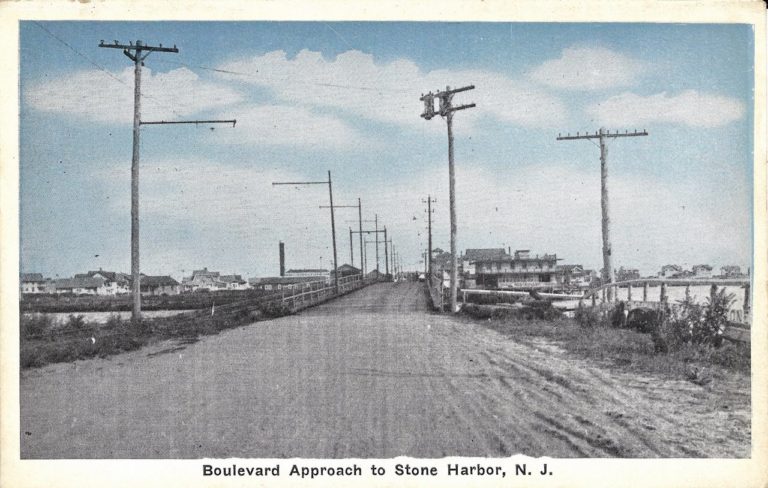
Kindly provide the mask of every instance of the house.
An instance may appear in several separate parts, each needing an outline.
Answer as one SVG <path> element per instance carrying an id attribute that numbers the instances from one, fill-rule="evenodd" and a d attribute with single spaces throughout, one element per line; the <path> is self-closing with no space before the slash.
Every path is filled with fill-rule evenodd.
<path id="1" fill-rule="evenodd" d="M 640 273 L 638 269 L 632 269 L 620 267 L 616 274 L 616 281 L 620 282 L 624 281 L 635 280 L 640 279 Z"/>
<path id="2" fill-rule="evenodd" d="M 49 292 L 49 288 L 48 284 L 50 280 L 44 279 L 42 273 L 20 273 L 20 293 L 25 294 L 36 294 Z"/>
<path id="3" fill-rule="evenodd" d="M 349 264 L 343 264 L 337 268 L 340 278 L 356 275 L 361 275 L 361 270 Z M 331 271 L 330 275 L 330 279 L 333 279 L 335 272 Z"/>
<path id="4" fill-rule="evenodd" d="M 560 273 L 557 268 L 558 259 L 555 254 L 531 255 L 529 250 L 516 250 L 514 255 L 509 255 L 504 248 L 493 248 L 491 249 L 467 249 L 461 258 L 464 286 L 470 288 L 511 289 L 555 288 L 559 286 L 558 277 Z"/>
<path id="5" fill-rule="evenodd" d="M 588 288 L 596 277 L 596 273 L 594 270 L 584 269 L 583 265 L 577 264 L 572 265 L 558 265 L 556 276 L 560 279 L 562 284 L 566 286 L 580 288 Z"/>
<path id="6" fill-rule="evenodd" d="M 219 281 L 225 284 L 225 290 L 246 290 L 250 288 L 249 284 L 246 280 L 242 279 L 241 275 L 232 274 L 234 275 L 222 275 L 219 277 Z"/>
<path id="7" fill-rule="evenodd" d="M 736 265 L 727 265 L 722 267 L 721 268 L 721 276 L 724 278 L 742 278 L 746 276 L 741 273 L 740 266 Z"/>
<path id="8" fill-rule="evenodd" d="M 267 291 L 286 290 L 309 289 L 312 287 L 318 287 L 327 285 L 324 278 L 310 277 L 266 277 L 262 278 L 251 278 L 248 280 L 250 288 Z"/>
<path id="9" fill-rule="evenodd" d="M 193 291 L 212 291 L 223 290 L 227 288 L 227 284 L 220 280 L 220 272 L 209 271 L 206 267 L 201 270 L 193 270 L 192 276 L 183 278 L 181 286 L 182 291 L 186 292 Z"/>
<path id="10" fill-rule="evenodd" d="M 665 278 L 673 277 L 673 276 L 683 272 L 682 266 L 672 264 L 668 264 L 663 266 L 659 274 L 659 277 Z"/>
<path id="11" fill-rule="evenodd" d="M 321 277 L 327 281 L 331 280 L 330 279 L 330 271 L 326 269 L 290 269 L 285 273 L 285 277 Z"/>
<path id="12" fill-rule="evenodd" d="M 712 266 L 705 264 L 700 264 L 698 265 L 694 265 L 692 269 L 693 277 L 696 278 L 712 278 Z"/>
<path id="13" fill-rule="evenodd" d="M 180 293 L 180 284 L 174 279 L 169 276 L 147 276 L 142 274 L 140 280 L 141 295 L 175 295 Z"/>
<path id="14" fill-rule="evenodd" d="M 104 287 L 103 294 L 116 295 L 129 293 L 131 292 L 131 288 L 130 284 L 131 280 L 130 276 L 124 273 L 107 271 L 100 269 L 97 271 L 89 271 L 84 274 L 76 274 L 74 278 L 84 278 L 88 277 L 93 278 L 100 278 L 104 280 Z"/>
<path id="15" fill-rule="evenodd" d="M 105 280 L 99 277 L 80 276 L 73 278 L 58 279 L 54 281 L 56 293 L 61 294 L 66 293 L 77 294 L 100 295 L 108 295 L 108 289 L 104 286 Z"/>

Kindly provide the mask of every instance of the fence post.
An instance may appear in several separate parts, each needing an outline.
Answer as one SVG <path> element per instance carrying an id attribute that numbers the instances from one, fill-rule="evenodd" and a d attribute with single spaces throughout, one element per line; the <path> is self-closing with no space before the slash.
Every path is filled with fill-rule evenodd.
<path id="1" fill-rule="evenodd" d="M 712 284 L 711 286 L 710 293 L 710 298 L 711 302 L 714 302 L 715 297 L 717 293 L 718 288 L 716 284 Z"/>
<path id="2" fill-rule="evenodd" d="M 596 305 L 596 293 L 593 293 L 591 297 L 592 301 L 592 307 L 595 307 Z"/>
<path id="3" fill-rule="evenodd" d="M 606 289 L 604 286 L 602 289 L 602 302 L 605 302 L 606 298 Z"/>
<path id="4" fill-rule="evenodd" d="M 632 284 L 628 284 L 627 289 L 627 300 L 628 302 L 632 301 Z"/>
<path id="5" fill-rule="evenodd" d="M 666 283 L 662 283 L 661 285 L 660 294 L 660 301 L 662 304 L 666 302 L 666 294 L 667 296 L 666 290 L 667 292 L 666 287 L 667 287 Z"/>
<path id="6" fill-rule="evenodd" d="M 690 284 L 687 284 L 685 290 L 685 299 L 686 301 L 690 301 Z"/>
<path id="7" fill-rule="evenodd" d="M 644 282 L 643 285 L 643 302 L 647 302 L 648 288 L 648 282 Z"/>

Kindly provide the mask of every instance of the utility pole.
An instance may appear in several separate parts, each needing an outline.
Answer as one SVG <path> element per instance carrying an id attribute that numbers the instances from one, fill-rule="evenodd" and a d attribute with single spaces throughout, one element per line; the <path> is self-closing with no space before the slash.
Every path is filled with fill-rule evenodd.
<path id="1" fill-rule="evenodd" d="M 339 291 L 338 264 L 337 257 L 336 237 L 335 228 L 335 219 L 332 188 L 331 170 L 328 170 L 328 181 L 294 182 L 273 182 L 272 186 L 283 185 L 316 185 L 320 184 L 325 185 L 327 184 L 329 189 L 329 195 L 331 219 L 332 240 L 333 250 L 333 263 L 334 285 L 335 291 L 338 295 Z"/>
<path id="2" fill-rule="evenodd" d="M 437 202 L 428 195 L 426 202 L 427 203 L 428 225 L 428 257 L 429 255 L 428 264 L 428 273 L 430 277 L 433 272 L 431 260 L 432 252 L 432 214 L 431 203 Z M 424 202 L 424 200 L 421 201 Z"/>
<path id="3" fill-rule="evenodd" d="M 613 133 L 601 127 L 598 131 L 593 134 L 586 133 L 582 135 L 578 132 L 574 137 L 569 133 L 565 136 L 558 134 L 557 141 L 561 140 L 598 139 L 600 146 L 601 176 L 601 195 L 602 229 L 603 272 L 602 275 L 603 285 L 613 283 L 614 281 L 612 262 L 612 250 L 611 246 L 608 189 L 607 180 L 608 176 L 607 161 L 607 139 L 611 138 L 648 136 L 648 133 L 644 130 L 640 132 L 636 130 L 631 133 L 627 131 L 620 133 L 616 131 Z M 608 286 L 607 289 L 607 301 L 613 301 L 613 287 Z"/>
<path id="4" fill-rule="evenodd" d="M 388 244 L 386 226 L 384 226 L 384 243 L 385 265 L 385 275 L 389 275 L 389 261 Z"/>
<path id="5" fill-rule="evenodd" d="M 426 95 L 422 95 L 420 99 L 425 105 L 425 111 L 420 115 L 428 121 L 437 114 L 446 118 L 448 137 L 449 177 L 450 236 L 451 258 L 451 313 L 457 312 L 457 270 L 458 266 L 457 249 L 457 232 L 455 190 L 454 151 L 454 147 L 452 126 L 453 114 L 457 111 L 475 107 L 474 103 L 462 105 L 456 107 L 452 106 L 452 97 L 457 93 L 474 89 L 474 85 L 471 85 L 452 90 L 447 86 L 445 91 L 438 91 L 435 95 L 431 92 Z M 439 112 L 434 112 L 434 98 L 439 98 Z M 429 255 L 427 260 L 431 260 Z"/>
<path id="6" fill-rule="evenodd" d="M 349 227 L 349 231 L 350 249 L 350 261 L 351 265 L 354 265 L 353 250 L 353 246 L 352 231 L 351 227 Z"/>
<path id="7" fill-rule="evenodd" d="M 131 41 L 127 46 L 116 41 L 112 44 L 105 44 L 102 39 L 98 47 L 107 48 L 122 49 L 123 53 L 134 62 L 134 106 L 132 160 L 131 171 L 131 264 L 132 286 L 132 312 L 131 319 L 134 324 L 141 320 L 140 256 L 139 245 L 139 172 L 140 150 L 140 126 L 151 124 L 165 124 L 172 123 L 176 124 L 203 123 L 211 124 L 220 123 L 232 123 L 234 128 L 236 120 L 181 121 L 169 122 L 141 122 L 141 73 L 144 61 L 152 52 L 160 52 L 179 53 L 178 49 L 175 45 L 171 48 L 165 47 L 161 44 L 157 46 L 151 46 L 144 44 L 141 40 L 137 40 L 135 46 Z"/>
<path id="8" fill-rule="evenodd" d="M 378 216 L 379 215 L 375 214 L 375 226 L 376 232 L 375 236 L 376 242 L 376 266 L 377 276 L 380 272 L 379 267 L 379 249 L 378 228 Z"/>

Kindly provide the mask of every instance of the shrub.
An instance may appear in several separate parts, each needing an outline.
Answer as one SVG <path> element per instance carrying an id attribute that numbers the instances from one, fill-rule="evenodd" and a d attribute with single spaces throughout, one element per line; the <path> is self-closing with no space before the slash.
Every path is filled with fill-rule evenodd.
<path id="1" fill-rule="evenodd" d="M 49 331 L 50 331 L 53 325 L 53 320 L 50 316 L 43 314 L 22 315 L 20 320 L 21 336 L 24 338 L 39 338 Z"/>
<path id="2" fill-rule="evenodd" d="M 579 325 L 584 328 L 594 328 L 601 324 L 601 319 L 598 311 L 591 307 L 586 307 L 580 303 L 574 314 L 574 318 Z"/>

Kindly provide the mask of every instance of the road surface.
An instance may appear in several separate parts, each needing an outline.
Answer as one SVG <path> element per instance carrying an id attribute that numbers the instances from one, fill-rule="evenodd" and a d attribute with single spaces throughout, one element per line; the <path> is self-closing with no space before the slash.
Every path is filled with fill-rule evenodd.
<path id="1" fill-rule="evenodd" d="M 105 359 L 95 359 L 21 372 L 21 458 L 186 458 L 223 457 L 388 458 L 406 454 L 412 457 L 542 455 L 557 457 L 749 457 L 750 420 L 748 386 L 734 384 L 732 391 L 716 393 L 684 381 L 666 381 L 618 372 L 571 356 L 546 341 L 527 346 L 465 319 L 428 313 L 423 285 L 416 283 L 378 284 L 296 315 L 230 330 L 189 345 L 165 344 Z"/>

